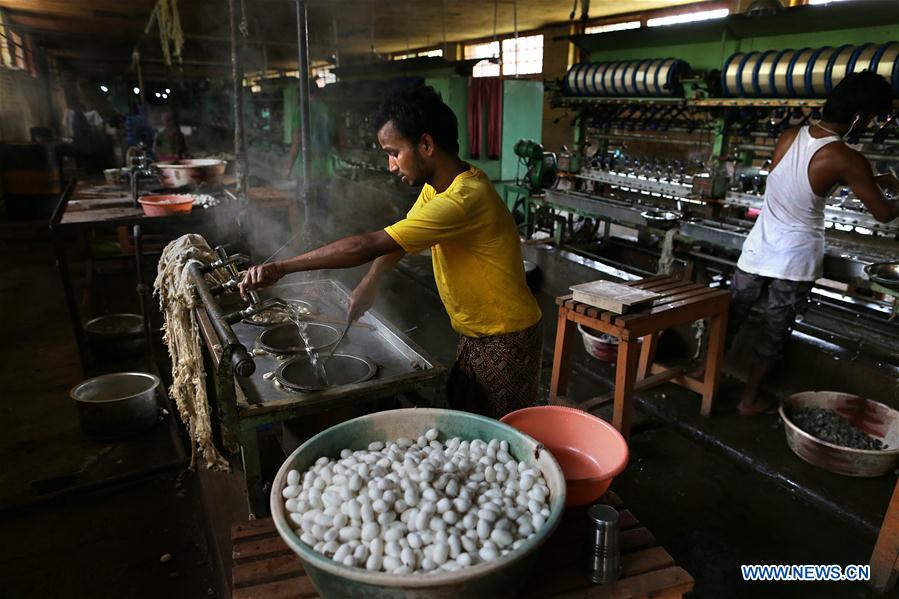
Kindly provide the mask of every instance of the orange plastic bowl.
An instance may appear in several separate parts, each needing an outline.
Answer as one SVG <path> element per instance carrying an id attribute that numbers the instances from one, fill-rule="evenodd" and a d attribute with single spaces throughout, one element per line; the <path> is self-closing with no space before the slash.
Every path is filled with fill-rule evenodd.
<path id="1" fill-rule="evenodd" d="M 189 212 L 192 210 L 193 202 L 193 197 L 184 195 L 149 195 L 138 198 L 138 200 L 147 216 L 163 216 L 176 213 Z"/>
<path id="2" fill-rule="evenodd" d="M 567 493 L 566 506 L 584 505 L 593 502 L 606 492 L 614 477 L 623 471 L 628 461 L 629 451 L 625 439 L 613 426 L 601 419 L 580 410 L 559 406 L 538 406 L 518 410 L 503 417 L 501 421 L 534 438 L 550 451 L 562 468 L 566 481 Z"/>

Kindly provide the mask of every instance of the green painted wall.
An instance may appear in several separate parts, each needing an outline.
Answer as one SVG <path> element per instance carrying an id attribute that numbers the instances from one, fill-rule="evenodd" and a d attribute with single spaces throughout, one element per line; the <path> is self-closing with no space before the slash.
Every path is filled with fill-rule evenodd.
<path id="1" fill-rule="evenodd" d="M 523 176 L 525 172 L 517 173 L 519 159 L 514 152 L 514 144 L 522 138 L 531 139 L 539 143 L 542 139 L 543 103 L 543 81 L 509 79 L 504 82 L 503 121 L 500 179 L 504 181 L 515 180 L 517 174 Z"/>
<path id="2" fill-rule="evenodd" d="M 541 81 L 525 80 L 505 80 L 503 86 L 503 119 L 500 160 L 472 159 L 468 152 L 469 141 L 467 119 L 468 78 L 458 77 L 428 78 L 425 83 L 438 91 L 457 117 L 459 124 L 460 157 L 482 170 L 494 181 L 506 181 L 515 179 L 518 159 L 513 150 L 515 143 L 522 138 L 529 138 L 539 142 L 541 138 L 543 101 L 543 85 Z"/>
<path id="3" fill-rule="evenodd" d="M 677 44 L 592 52 L 589 57 L 591 61 L 625 60 L 670 57 L 675 57 L 686 61 L 695 69 L 704 70 L 721 69 L 725 61 L 732 53 L 756 50 L 787 49 L 797 49 L 805 47 L 839 46 L 843 44 L 884 43 L 890 41 L 899 40 L 899 25 L 893 24 L 881 26 L 805 33 L 792 35 L 758 36 L 739 39 L 725 38 L 719 41 L 692 43 L 688 40 Z"/>

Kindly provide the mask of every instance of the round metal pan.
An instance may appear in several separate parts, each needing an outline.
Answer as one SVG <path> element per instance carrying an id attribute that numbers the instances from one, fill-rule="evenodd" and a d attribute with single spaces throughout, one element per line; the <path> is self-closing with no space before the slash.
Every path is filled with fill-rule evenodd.
<path id="1" fill-rule="evenodd" d="M 327 382 L 323 381 L 313 370 L 306 355 L 297 356 L 283 362 L 276 371 L 274 377 L 285 388 L 296 391 L 305 392 L 315 392 L 327 389 L 360 383 L 369 380 L 374 377 L 378 369 L 370 359 L 348 354 L 336 353 L 324 363 L 327 378 Z"/>
<path id="2" fill-rule="evenodd" d="M 899 261 L 894 262 L 888 262 L 876 263 L 865 266 L 864 271 L 871 280 L 885 287 L 895 290 L 899 290 Z"/>
<path id="3" fill-rule="evenodd" d="M 264 351 L 276 355 L 288 355 L 300 353 L 305 353 L 306 349 L 294 323 L 284 323 L 266 328 L 259 336 L 257 340 L 257 346 Z M 313 322 L 307 322 L 307 330 L 313 350 L 318 350 L 332 345 L 340 338 L 340 333 L 335 327 L 325 324 Z"/>
<path id="4" fill-rule="evenodd" d="M 317 313 L 316 307 L 310 302 L 303 300 L 285 300 L 287 303 L 304 308 L 306 312 L 304 315 L 312 316 Z M 265 322 L 253 320 L 253 317 L 249 317 L 242 319 L 242 322 L 256 326 L 268 327 L 278 324 L 282 324 L 291 321 L 287 320 L 276 322 Z M 276 306 L 254 316 L 257 316 L 269 312 L 280 311 L 284 314 L 284 308 Z"/>

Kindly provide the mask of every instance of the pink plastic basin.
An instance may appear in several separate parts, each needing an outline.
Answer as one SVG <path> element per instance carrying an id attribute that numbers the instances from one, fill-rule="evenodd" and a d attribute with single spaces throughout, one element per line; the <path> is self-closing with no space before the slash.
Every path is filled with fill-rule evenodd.
<path id="1" fill-rule="evenodd" d="M 629 455 L 627 444 L 622 435 L 609 423 L 584 411 L 560 406 L 538 406 L 519 410 L 506 415 L 501 421 L 534 438 L 550 451 L 560 465 L 565 476 L 567 492 L 566 506 L 584 505 L 593 502 L 606 492 L 612 481 L 626 466 Z"/>

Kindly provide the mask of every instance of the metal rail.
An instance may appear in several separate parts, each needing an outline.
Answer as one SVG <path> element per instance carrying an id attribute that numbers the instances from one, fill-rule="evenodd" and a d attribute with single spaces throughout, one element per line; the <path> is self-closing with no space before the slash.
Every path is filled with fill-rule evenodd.
<path id="1" fill-rule="evenodd" d="M 235 374 L 240 377 L 250 377 L 255 371 L 255 362 L 244 345 L 238 339 L 230 325 L 221 311 L 213 295 L 206 282 L 204 270 L 201 264 L 195 262 L 190 264 L 189 271 L 199 297 L 208 313 L 212 325 L 223 346 L 223 350 L 229 349 L 228 353 L 231 357 L 231 364 Z"/>

